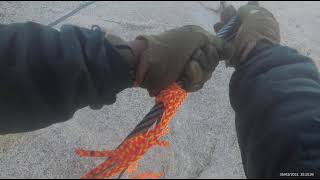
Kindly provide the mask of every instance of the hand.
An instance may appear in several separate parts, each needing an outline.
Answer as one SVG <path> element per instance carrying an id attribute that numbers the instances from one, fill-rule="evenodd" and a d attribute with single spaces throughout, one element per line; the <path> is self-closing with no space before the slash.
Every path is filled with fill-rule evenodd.
<path id="1" fill-rule="evenodd" d="M 142 52 L 136 66 L 136 81 L 137 85 L 143 88 L 146 88 L 151 96 L 157 95 L 161 90 L 165 88 L 170 84 L 179 80 L 183 80 L 185 89 L 190 92 L 192 92 L 200 89 L 203 85 L 211 76 L 220 59 L 219 54 L 223 50 L 224 42 L 209 33 L 200 27 L 190 25 L 167 31 L 158 35 L 142 36 L 138 36 L 136 40 L 142 40 L 146 42 L 146 50 Z"/>
<path id="2" fill-rule="evenodd" d="M 221 21 L 213 26 L 216 33 L 221 27 L 229 21 L 229 19 L 235 15 L 239 16 L 241 21 L 241 25 L 239 29 L 236 33 L 235 38 L 229 42 L 229 47 L 233 50 L 229 50 L 229 57 L 226 58 L 226 64 L 229 66 L 235 67 L 246 61 L 249 54 L 259 43 L 263 42 L 263 47 L 271 47 L 276 44 L 280 44 L 280 34 L 279 25 L 272 13 L 265 9 L 259 6 L 257 2 L 249 2 L 248 4 L 240 7 L 237 12 L 233 6 L 229 6 L 225 8 L 221 15 Z"/>

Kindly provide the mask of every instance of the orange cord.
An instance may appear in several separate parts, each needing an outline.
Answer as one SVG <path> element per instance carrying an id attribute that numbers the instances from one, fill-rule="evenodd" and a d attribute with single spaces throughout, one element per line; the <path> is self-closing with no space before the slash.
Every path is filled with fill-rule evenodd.
<path id="1" fill-rule="evenodd" d="M 76 154 L 82 157 L 107 157 L 108 159 L 82 177 L 91 179 L 95 178 L 99 179 L 106 178 L 110 178 L 120 173 L 124 170 L 128 169 L 129 173 L 133 174 L 131 177 L 134 178 L 160 178 L 162 175 L 162 173 L 146 173 L 138 175 L 133 173 L 137 171 L 139 161 L 145 153 L 153 147 L 157 145 L 163 147 L 169 147 L 169 142 L 160 140 L 160 138 L 168 134 L 169 131 L 168 126 L 171 120 L 180 107 L 187 96 L 187 92 L 181 88 L 175 82 L 166 89 L 160 92 L 160 93 L 156 98 L 156 103 L 164 103 L 164 112 L 160 122 L 152 129 L 144 133 L 138 134 L 130 138 L 125 140 L 119 147 L 114 150 L 110 151 L 88 151 L 80 149 L 75 150 Z"/>

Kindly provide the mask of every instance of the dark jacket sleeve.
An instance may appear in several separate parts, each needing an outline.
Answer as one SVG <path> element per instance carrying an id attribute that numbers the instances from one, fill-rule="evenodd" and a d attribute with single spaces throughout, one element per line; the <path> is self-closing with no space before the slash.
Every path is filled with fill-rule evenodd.
<path id="1" fill-rule="evenodd" d="M 231 104 L 236 114 L 236 126 L 239 144 L 246 176 L 250 178 L 290 177 L 298 175 L 303 176 L 312 175 L 320 177 L 320 79 L 318 71 L 314 63 L 310 58 L 301 55 L 295 50 L 287 47 L 277 46 L 257 53 L 235 71 L 230 82 L 230 96 Z M 312 173 L 310 174 L 299 174 L 301 173 Z"/>
<path id="2" fill-rule="evenodd" d="M 116 52 L 112 46 L 106 39 L 104 33 L 98 30 L 91 30 L 69 25 L 62 26 L 60 32 L 49 27 L 30 22 L 26 23 L 5 25 L 0 25 L 0 80 L 1 84 L 0 91 L 0 134 L 29 131 L 45 127 L 54 123 L 64 121 L 72 117 L 75 111 L 86 106 L 93 108 L 100 108 L 104 105 L 113 103 L 116 98 L 116 94 L 126 88 L 132 86 L 132 82 L 129 73 L 129 66 L 125 60 Z"/>

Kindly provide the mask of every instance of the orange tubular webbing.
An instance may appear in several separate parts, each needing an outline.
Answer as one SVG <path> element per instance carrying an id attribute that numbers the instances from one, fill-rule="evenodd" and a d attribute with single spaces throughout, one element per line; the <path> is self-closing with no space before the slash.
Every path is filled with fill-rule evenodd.
<path id="1" fill-rule="evenodd" d="M 159 139 L 168 134 L 169 131 L 168 126 L 171 120 L 180 107 L 187 96 L 187 92 L 181 88 L 178 84 L 174 83 L 166 89 L 160 92 L 160 93 L 156 98 L 156 103 L 164 103 L 164 112 L 160 122 L 147 132 L 138 134 L 134 136 L 124 140 L 120 146 L 115 149 L 111 151 L 88 151 L 80 149 L 75 150 L 76 154 L 82 157 L 104 157 L 109 158 L 81 178 L 99 179 L 106 178 L 110 178 L 121 173 L 126 170 L 130 171 L 131 175 L 130 178 L 158 178 L 162 176 L 162 173 L 152 173 L 137 174 L 138 163 L 145 153 L 149 150 L 154 146 L 168 147 L 170 143 Z"/>

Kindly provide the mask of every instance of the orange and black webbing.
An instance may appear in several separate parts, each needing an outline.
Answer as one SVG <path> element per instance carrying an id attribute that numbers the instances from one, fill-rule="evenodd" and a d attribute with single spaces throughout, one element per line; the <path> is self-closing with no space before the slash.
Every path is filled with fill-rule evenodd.
<path id="1" fill-rule="evenodd" d="M 108 159 L 85 175 L 81 178 L 110 178 L 123 172 L 128 169 L 131 170 L 131 178 L 145 178 L 160 177 L 161 173 L 136 174 L 135 171 L 137 168 L 139 161 L 145 153 L 155 146 L 167 147 L 170 143 L 159 139 L 169 133 L 169 123 L 187 96 L 187 92 L 181 88 L 178 84 L 174 83 L 160 93 L 156 98 L 156 105 L 141 123 L 139 123 L 129 136 L 114 150 L 110 151 L 88 151 L 80 149 L 76 149 L 76 154 L 82 157 L 106 157 Z"/>

